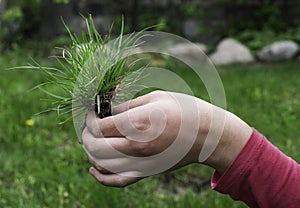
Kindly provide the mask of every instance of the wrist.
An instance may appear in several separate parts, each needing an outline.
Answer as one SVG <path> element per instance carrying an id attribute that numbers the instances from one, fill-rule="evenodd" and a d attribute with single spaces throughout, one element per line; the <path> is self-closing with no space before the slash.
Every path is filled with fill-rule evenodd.
<path id="1" fill-rule="evenodd" d="M 229 112 L 225 111 L 226 116 L 225 120 L 224 127 L 221 137 L 214 151 L 213 152 L 204 163 L 205 164 L 215 169 L 221 174 L 225 172 L 226 170 L 235 159 L 247 142 L 250 137 L 252 133 L 252 128 L 239 118 L 233 114 Z M 219 131 L 219 128 L 214 128 L 212 125 L 210 131 Z M 207 133 L 209 131 L 206 128 Z"/>

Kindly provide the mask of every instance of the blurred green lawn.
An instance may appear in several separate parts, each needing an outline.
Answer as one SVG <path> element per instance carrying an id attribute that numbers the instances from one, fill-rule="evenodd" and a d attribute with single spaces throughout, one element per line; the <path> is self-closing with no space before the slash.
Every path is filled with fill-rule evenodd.
<path id="1" fill-rule="evenodd" d="M 23 65 L 29 63 L 28 54 L 17 52 L 5 54 L 0 57 L 0 173 L 0 207 L 4 208 L 13 207 L 89 207 L 173 207 L 247 207 L 241 203 L 233 201 L 228 197 L 207 189 L 200 193 L 187 188 L 183 191 L 173 191 L 169 186 L 165 187 L 162 181 L 163 176 L 155 176 L 123 189 L 105 187 L 97 183 L 88 173 L 89 164 L 82 147 L 78 142 L 71 122 L 63 126 L 57 124 L 55 113 L 31 116 L 36 113 L 45 109 L 48 104 L 40 100 L 45 96 L 39 91 L 29 91 L 32 87 L 45 80 L 38 71 L 29 70 L 7 71 L 2 69 L 9 67 Z M 269 64 L 237 65 L 222 67 L 219 70 L 226 92 L 228 109 L 239 116 L 268 137 L 267 138 L 287 154 L 300 162 L 300 142 L 299 138 L 300 128 L 300 81 L 300 64 L 295 62 L 284 62 L 286 63 Z M 182 181 L 193 181 L 189 174 L 194 175 L 208 179 L 212 171 L 207 168 L 193 165 L 178 171 L 172 177 Z M 208 99 L 204 89 L 200 87 L 196 95 L 203 98 Z M 185 79 L 193 84 L 194 77 L 185 73 Z M 26 125 L 27 119 L 33 119 L 34 126 Z M 43 60 L 42 64 L 53 64 L 48 60 Z M 171 183 L 176 186 L 177 182 L 173 179 Z"/>

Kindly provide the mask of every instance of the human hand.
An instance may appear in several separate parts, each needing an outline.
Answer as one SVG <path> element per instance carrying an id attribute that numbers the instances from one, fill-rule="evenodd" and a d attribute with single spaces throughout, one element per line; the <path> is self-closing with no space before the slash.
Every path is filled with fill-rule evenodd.
<path id="1" fill-rule="evenodd" d="M 210 104 L 194 97 L 183 94 L 157 91 L 119 105 L 113 109 L 114 116 L 108 117 L 103 119 L 99 119 L 94 112 L 89 112 L 86 121 L 87 125 L 83 132 L 82 137 L 83 143 L 86 149 L 89 159 L 93 166 L 89 172 L 100 182 L 104 185 L 122 187 L 133 183 L 145 177 L 181 167 L 188 164 L 198 162 L 199 153 L 204 145 L 206 137 L 210 129 L 212 114 L 214 107 Z M 220 170 L 224 170 L 231 161 L 221 161 L 219 157 L 222 155 L 214 153 L 204 163 Z M 219 144 L 215 152 L 224 152 L 225 147 Z M 229 144 L 225 142 L 221 138 L 221 144 Z M 222 137 L 231 134 L 225 133 Z M 216 129 L 213 125 L 212 132 Z M 208 147 L 213 147 L 209 143 Z M 231 157 L 224 157 L 227 159 Z"/>

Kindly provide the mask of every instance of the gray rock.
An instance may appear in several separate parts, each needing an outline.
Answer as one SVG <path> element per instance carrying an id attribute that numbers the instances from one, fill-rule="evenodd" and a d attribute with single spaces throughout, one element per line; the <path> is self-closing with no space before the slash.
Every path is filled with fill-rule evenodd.
<path id="1" fill-rule="evenodd" d="M 247 63 L 254 62 L 254 58 L 247 47 L 235 40 L 230 38 L 226 38 L 220 42 L 215 53 L 213 53 L 210 57 L 211 61 L 216 65 L 224 65 L 236 63 Z"/>
<path id="2" fill-rule="evenodd" d="M 287 40 L 289 41 L 281 41 L 275 42 L 272 44 L 261 49 L 257 54 L 258 59 L 262 61 L 276 61 L 287 60 L 292 58 L 298 53 L 299 49 L 298 44 L 293 41 Z"/>
<path id="3" fill-rule="evenodd" d="M 203 44 L 199 43 L 191 44 L 181 43 L 179 43 L 167 49 L 167 52 L 171 55 L 178 56 L 184 58 L 190 59 L 191 60 L 196 61 L 199 59 L 203 60 L 206 59 L 206 55 L 205 54 L 207 51 L 207 47 Z"/>

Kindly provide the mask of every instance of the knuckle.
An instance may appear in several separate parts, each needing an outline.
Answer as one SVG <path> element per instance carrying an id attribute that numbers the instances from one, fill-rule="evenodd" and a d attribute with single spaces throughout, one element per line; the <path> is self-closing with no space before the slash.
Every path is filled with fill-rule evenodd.
<path id="1" fill-rule="evenodd" d="M 141 131 L 145 131 L 146 130 L 150 127 L 150 123 L 148 118 L 145 116 L 139 116 L 133 115 L 131 119 L 131 123 L 134 129 Z"/>
<path id="2" fill-rule="evenodd" d="M 87 123 L 86 126 L 88 130 L 93 136 L 98 137 L 102 137 L 101 126 L 101 125 L 98 119 L 94 119 L 91 121 L 85 123 Z"/>
<path id="3" fill-rule="evenodd" d="M 99 122 L 96 123 L 89 128 L 89 130 L 93 136 L 98 137 L 103 137 L 103 134 L 101 130 L 101 126 L 97 123 Z"/>
<path id="4" fill-rule="evenodd" d="M 126 107 L 125 105 L 126 110 L 131 109 L 137 106 L 139 102 L 139 99 L 141 98 L 137 98 L 130 100 L 126 105 Z"/>
<path id="5" fill-rule="evenodd" d="M 87 142 L 85 143 L 84 144 L 84 145 L 87 151 L 91 156 L 95 156 L 97 154 L 98 150 L 96 147 L 96 145 L 92 142 Z"/>
<path id="6" fill-rule="evenodd" d="M 88 157 L 89 161 L 97 170 L 101 171 L 102 167 L 99 166 L 101 165 L 99 165 L 94 157 L 95 156 L 89 155 Z"/>
<path id="7" fill-rule="evenodd" d="M 97 180 L 98 182 L 106 186 L 107 186 L 106 181 L 105 182 L 104 178 L 98 176 L 94 176 Z"/>
<path id="8" fill-rule="evenodd" d="M 127 186 L 128 185 L 126 181 L 120 178 L 118 180 L 117 178 L 116 184 L 118 187 L 123 188 Z"/>
<path id="9" fill-rule="evenodd" d="M 147 123 L 144 119 L 138 119 L 140 120 L 136 120 L 133 122 L 133 126 L 136 130 L 143 131 L 147 130 L 149 127 L 148 121 Z"/>
<path id="10" fill-rule="evenodd" d="M 136 141 L 132 142 L 131 146 L 134 153 L 140 156 L 148 156 L 151 152 L 150 143 L 148 142 L 134 142 Z"/>
<path id="11" fill-rule="evenodd" d="M 82 140 L 83 146 L 87 149 L 91 148 L 90 147 L 90 143 L 86 137 L 84 136 L 82 136 Z"/>
<path id="12" fill-rule="evenodd" d="M 159 97 L 164 95 L 164 91 L 160 90 L 156 90 L 148 94 L 151 96 L 155 97 Z"/>

